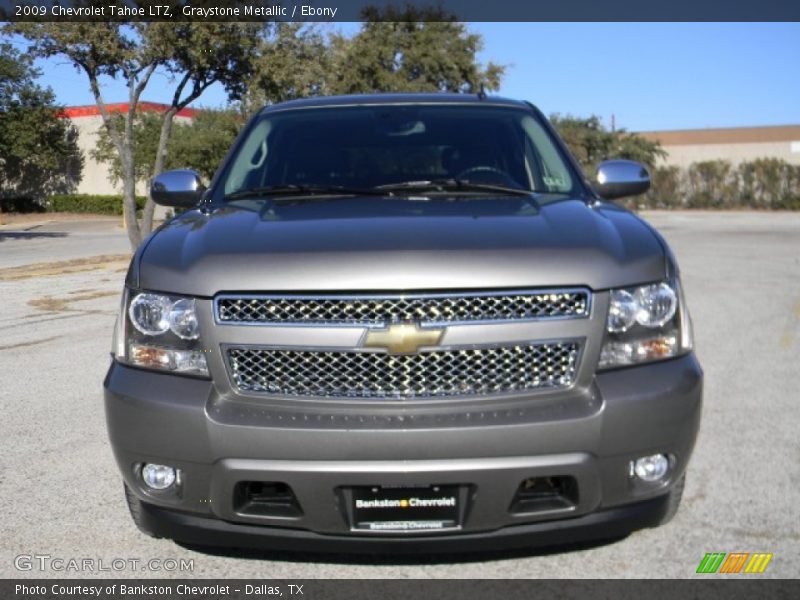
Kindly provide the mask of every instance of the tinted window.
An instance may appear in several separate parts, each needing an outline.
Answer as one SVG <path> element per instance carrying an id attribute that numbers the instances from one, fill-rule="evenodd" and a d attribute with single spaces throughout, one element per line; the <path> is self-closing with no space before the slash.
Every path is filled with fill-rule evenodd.
<path id="1" fill-rule="evenodd" d="M 575 186 L 574 178 L 548 133 L 530 112 L 514 108 L 434 105 L 424 106 L 369 106 L 309 109 L 267 114 L 253 127 L 234 158 L 225 182 L 225 194 L 259 187 L 278 185 L 333 185 L 363 188 L 412 181 L 452 178 L 481 183 L 489 183 L 542 192 L 571 192 Z"/>

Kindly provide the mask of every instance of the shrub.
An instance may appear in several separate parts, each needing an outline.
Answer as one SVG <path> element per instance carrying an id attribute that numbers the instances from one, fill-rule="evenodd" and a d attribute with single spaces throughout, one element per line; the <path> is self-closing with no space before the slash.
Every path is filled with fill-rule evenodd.
<path id="1" fill-rule="evenodd" d="M 9 198 L 0 198 L 0 206 L 2 212 L 27 213 L 38 213 L 43 212 L 46 210 L 44 205 L 31 197 L 13 197 Z"/>
<path id="2" fill-rule="evenodd" d="M 683 203 L 682 180 L 682 173 L 678 166 L 668 166 L 664 167 L 658 167 L 652 170 L 651 177 L 652 184 L 650 189 L 644 199 L 646 206 L 653 208 L 681 208 Z"/>
<path id="3" fill-rule="evenodd" d="M 691 208 L 729 208 L 737 204 L 738 196 L 737 191 L 736 172 L 729 161 L 704 161 L 693 163 L 687 171 L 688 188 L 686 205 Z"/>
<path id="4" fill-rule="evenodd" d="M 789 208 L 800 204 L 800 166 L 792 165 L 782 160 L 771 158 L 764 158 L 741 164 L 739 169 L 740 183 L 739 187 L 741 203 L 746 206 L 768 209 L 773 208 Z"/>
<path id="5" fill-rule="evenodd" d="M 720 209 L 741 208 L 767 210 L 800 210 L 800 165 L 793 165 L 781 159 L 761 158 L 734 166 L 726 161 L 705 161 L 693 163 L 687 168 L 682 169 L 675 166 L 654 168 L 651 174 L 652 186 L 647 195 L 635 198 L 640 207 L 655 208 L 691 208 Z"/>
<path id="6" fill-rule="evenodd" d="M 98 195 L 76 194 L 50 196 L 47 202 L 47 210 L 50 212 L 71 212 L 116 215 L 122 215 L 122 197 L 119 195 Z M 145 197 L 139 196 L 136 198 L 137 212 L 143 209 L 146 199 Z"/>

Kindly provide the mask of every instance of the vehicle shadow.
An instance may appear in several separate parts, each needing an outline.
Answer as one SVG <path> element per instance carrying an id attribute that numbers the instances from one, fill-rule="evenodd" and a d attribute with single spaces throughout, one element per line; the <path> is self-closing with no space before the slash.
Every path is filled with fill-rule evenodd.
<path id="1" fill-rule="evenodd" d="M 329 564 L 387 566 L 414 566 L 481 562 L 539 557 L 592 549 L 617 543 L 629 536 L 625 535 L 616 537 L 586 542 L 553 545 L 541 547 L 494 551 L 457 553 L 373 554 L 339 553 L 333 554 L 308 552 L 243 549 L 208 546 L 176 542 L 180 546 L 188 550 L 216 557 L 283 562 L 322 563 Z"/>
<path id="2" fill-rule="evenodd" d="M 46 232 L 24 231 L 0 231 L 0 242 L 7 240 L 15 240 L 19 239 L 22 240 L 40 238 L 60 238 L 67 237 L 69 234 L 65 232 Z"/>

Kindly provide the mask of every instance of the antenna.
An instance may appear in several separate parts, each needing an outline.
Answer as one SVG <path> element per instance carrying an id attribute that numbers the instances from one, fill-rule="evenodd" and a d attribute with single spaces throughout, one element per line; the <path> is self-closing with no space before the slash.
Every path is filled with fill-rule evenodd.
<path id="1" fill-rule="evenodd" d="M 485 88 L 485 83 L 481 82 L 478 94 L 478 98 L 482 100 L 487 98 L 487 96 Z"/>

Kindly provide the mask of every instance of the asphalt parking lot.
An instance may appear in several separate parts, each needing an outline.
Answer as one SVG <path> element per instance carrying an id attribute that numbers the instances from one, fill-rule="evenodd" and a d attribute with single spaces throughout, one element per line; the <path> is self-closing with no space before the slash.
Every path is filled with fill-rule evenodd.
<path id="1" fill-rule="evenodd" d="M 101 385 L 108 363 L 112 327 L 126 267 L 127 240 L 115 220 L 56 223 L 24 228 L 0 226 L 0 403 L 3 413 L 0 460 L 0 495 L 4 508 L 0 526 L 0 577 L 76 577 L 80 573 L 49 570 L 20 572 L 14 566 L 16 556 L 36 554 L 60 558 L 129 559 L 194 559 L 192 573 L 139 571 L 87 573 L 91 576 L 334 578 L 691 577 L 706 552 L 771 552 L 775 557 L 762 577 L 800 577 L 800 360 L 800 213 L 644 213 L 666 237 L 678 257 L 695 328 L 698 355 L 706 373 L 704 416 L 681 510 L 673 522 L 663 528 L 638 532 L 611 544 L 549 552 L 407 560 L 364 558 L 357 560 L 301 555 L 251 554 L 209 554 L 140 535 L 129 518 L 118 473 L 106 437 Z"/>

